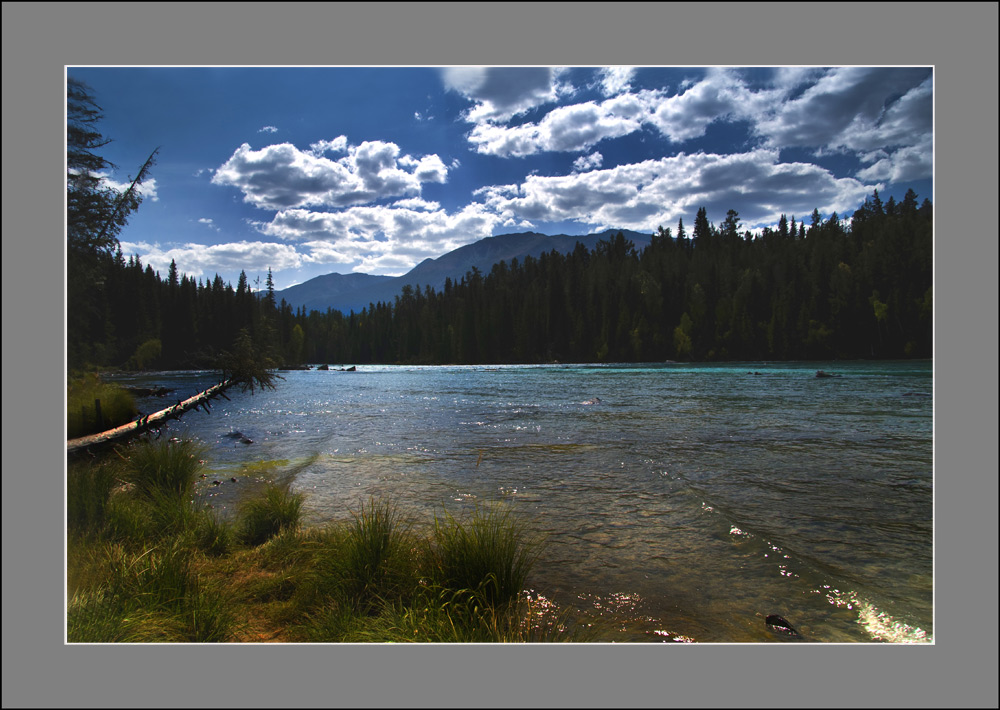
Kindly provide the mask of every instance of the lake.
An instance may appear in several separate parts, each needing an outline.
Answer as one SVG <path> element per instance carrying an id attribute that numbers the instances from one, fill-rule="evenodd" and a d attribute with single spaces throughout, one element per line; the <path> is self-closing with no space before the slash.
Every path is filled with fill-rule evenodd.
<path id="1" fill-rule="evenodd" d="M 212 403 L 212 413 L 190 412 L 163 433 L 204 442 L 208 474 L 198 493 L 224 515 L 232 511 L 241 493 L 262 482 L 287 477 L 305 497 L 305 522 L 316 525 L 347 517 L 371 496 L 390 500 L 423 523 L 445 510 L 460 516 L 479 502 L 506 501 L 546 542 L 530 580 L 533 595 L 570 608 L 580 623 L 599 623 L 601 642 L 782 643 L 933 642 L 933 364 L 928 361 L 901 362 L 845 362 L 500 366 L 358 366 L 356 371 L 285 371 L 275 390 L 252 394 L 232 390 Z M 170 398 L 185 398 L 218 381 L 211 372 L 160 372 L 116 377 L 121 383 L 176 387 Z M 799 632 L 799 639 L 768 629 L 764 617 L 779 614 Z M 146 413 L 171 405 L 174 399 L 140 398 L 139 408 Z"/>

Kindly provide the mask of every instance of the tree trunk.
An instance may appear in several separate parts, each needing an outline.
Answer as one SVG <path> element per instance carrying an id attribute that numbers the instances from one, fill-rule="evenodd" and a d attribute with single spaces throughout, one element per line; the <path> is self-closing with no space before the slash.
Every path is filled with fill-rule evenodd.
<path id="1" fill-rule="evenodd" d="M 209 411 L 209 401 L 216 396 L 225 396 L 224 390 L 233 384 L 233 380 L 227 380 L 183 401 L 178 400 L 177 404 L 153 414 L 140 417 L 134 421 L 107 431 L 67 441 L 67 454 L 78 453 L 96 447 L 123 441 L 150 429 L 161 427 L 171 419 L 179 419 L 181 414 L 200 406 Z"/>

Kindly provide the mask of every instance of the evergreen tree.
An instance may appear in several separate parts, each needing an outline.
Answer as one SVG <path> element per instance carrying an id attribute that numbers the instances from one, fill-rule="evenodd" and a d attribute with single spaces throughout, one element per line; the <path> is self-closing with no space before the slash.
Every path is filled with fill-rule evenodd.
<path id="1" fill-rule="evenodd" d="M 113 329 L 110 320 L 107 283 L 111 270 L 121 267 L 114 255 L 119 246 L 117 236 L 143 199 L 138 189 L 155 161 L 156 149 L 147 159 L 127 189 L 122 193 L 105 182 L 106 173 L 117 167 L 97 152 L 111 142 L 96 127 L 104 115 L 89 86 L 73 78 L 67 78 L 67 290 L 68 316 L 67 341 L 68 364 L 72 370 L 88 363 L 105 364 L 112 355 Z"/>

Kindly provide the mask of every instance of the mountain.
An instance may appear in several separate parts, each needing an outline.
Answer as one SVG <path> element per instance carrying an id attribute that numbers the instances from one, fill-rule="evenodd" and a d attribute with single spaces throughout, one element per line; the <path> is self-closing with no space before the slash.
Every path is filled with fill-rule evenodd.
<path id="1" fill-rule="evenodd" d="M 400 277 L 373 275 L 358 273 L 347 274 L 331 273 L 308 280 L 302 283 L 274 293 L 279 303 L 282 298 L 296 310 L 303 305 L 307 311 L 316 310 L 324 311 L 329 307 L 344 310 L 338 303 L 352 303 L 345 312 L 352 310 L 360 311 L 362 309 L 353 305 L 357 302 L 363 302 L 366 306 L 369 301 L 357 301 L 370 291 L 377 291 L 396 281 Z"/>
<path id="2" fill-rule="evenodd" d="M 560 235 L 550 236 L 534 232 L 515 233 L 485 238 L 452 251 L 434 259 L 426 259 L 405 275 L 396 277 L 361 274 L 327 274 L 274 293 L 278 300 L 284 299 L 294 310 L 303 305 L 307 311 L 333 309 L 347 313 L 351 311 L 359 312 L 373 303 L 383 302 L 392 303 L 405 285 L 423 288 L 429 286 L 437 291 L 442 290 L 448 277 L 457 283 L 475 266 L 485 277 L 495 264 L 504 261 L 509 263 L 515 258 L 521 261 L 528 256 L 538 258 L 541 254 L 556 251 L 563 254 L 572 252 L 580 242 L 589 250 L 594 250 L 598 241 L 610 239 L 620 231 L 640 250 L 650 243 L 651 235 L 627 230 L 607 230 L 603 232 L 580 236 Z"/>

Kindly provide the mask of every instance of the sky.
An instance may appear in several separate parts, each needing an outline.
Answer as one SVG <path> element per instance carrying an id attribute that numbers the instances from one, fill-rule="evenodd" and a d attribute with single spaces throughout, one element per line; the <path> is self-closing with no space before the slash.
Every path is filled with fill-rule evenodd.
<path id="1" fill-rule="evenodd" d="M 252 286 L 264 284 L 269 268 L 277 290 L 332 272 L 402 275 L 421 262 L 486 237 L 515 232 L 582 235 L 611 228 L 653 233 L 661 226 L 676 231 L 680 219 L 689 233 L 700 207 L 717 226 L 735 209 L 743 231 L 775 226 L 782 215 L 808 221 L 813 211 L 847 217 L 874 192 L 900 201 L 908 188 L 933 201 L 933 68 L 920 66 L 640 67 L 113 67 L 67 67 L 67 76 L 87 82 L 104 115 L 97 128 L 112 142 L 99 152 L 119 168 L 103 177 L 111 184 L 126 186 L 152 151 L 160 148 L 140 206 L 119 236 L 124 256 L 136 255 L 165 277 L 172 259 L 187 276 L 210 281 L 217 274 L 234 286 L 244 270 Z"/>

